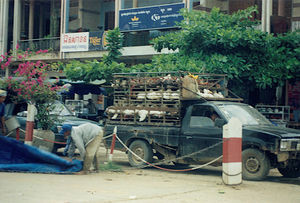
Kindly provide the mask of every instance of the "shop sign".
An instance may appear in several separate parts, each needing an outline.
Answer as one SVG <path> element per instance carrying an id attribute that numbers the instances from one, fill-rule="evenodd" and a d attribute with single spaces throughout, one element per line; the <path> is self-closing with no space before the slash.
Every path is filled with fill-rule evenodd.
<path id="1" fill-rule="evenodd" d="M 89 32 L 89 51 L 104 50 L 105 50 L 106 44 L 107 44 L 106 39 L 106 32 L 100 32 L 94 31 L 96 32 Z"/>
<path id="2" fill-rule="evenodd" d="M 124 9 L 119 11 L 119 27 L 121 31 L 132 31 L 143 30 L 158 29 L 162 29 L 176 27 L 176 22 L 179 22 L 183 20 L 183 16 L 179 13 L 180 9 L 184 8 L 184 3 L 179 3 L 175 4 L 171 4 L 152 7 L 148 7 L 129 9 Z"/>
<path id="3" fill-rule="evenodd" d="M 89 32 L 81 32 L 77 33 L 68 33 L 62 34 L 61 40 L 61 52 L 73 52 L 84 51 L 88 51 L 89 47 Z"/>

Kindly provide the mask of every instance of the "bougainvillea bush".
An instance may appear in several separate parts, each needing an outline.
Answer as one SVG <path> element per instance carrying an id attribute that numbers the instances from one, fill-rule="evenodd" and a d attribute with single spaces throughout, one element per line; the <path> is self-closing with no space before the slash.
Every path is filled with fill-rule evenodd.
<path id="1" fill-rule="evenodd" d="M 16 102 L 22 101 L 26 101 L 27 103 L 35 105 L 37 110 L 36 117 L 38 127 L 46 130 L 51 128 L 56 120 L 57 119 L 50 115 L 50 113 L 53 107 L 51 105 L 58 97 L 57 90 L 58 92 L 60 88 L 51 84 L 46 80 L 48 64 L 42 61 L 32 61 L 28 60 L 29 56 L 47 53 L 47 50 L 40 50 L 34 53 L 27 51 L 23 52 L 19 51 L 17 45 L 15 53 L 11 52 L 7 54 L 1 56 L 0 63 L 3 70 L 7 67 L 11 71 L 14 66 L 17 66 L 17 69 L 12 72 L 12 75 L 7 78 L 3 81 L 3 85 L 13 94 L 11 95 Z"/>

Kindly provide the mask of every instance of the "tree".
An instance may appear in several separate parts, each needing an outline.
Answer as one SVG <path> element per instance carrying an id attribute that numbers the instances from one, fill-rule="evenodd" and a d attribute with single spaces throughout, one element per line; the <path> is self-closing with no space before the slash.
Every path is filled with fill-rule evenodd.
<path id="1" fill-rule="evenodd" d="M 291 78 L 299 68 L 299 44 L 300 37 L 299 33 L 291 33 L 276 37 L 272 35 L 256 29 L 257 21 L 251 20 L 253 13 L 257 12 L 255 7 L 249 7 L 248 9 L 242 10 L 230 15 L 222 13 L 219 9 L 215 8 L 209 13 L 201 11 L 196 11 L 188 12 L 185 9 L 182 13 L 185 20 L 180 23 L 182 29 L 178 32 L 159 37 L 153 40 L 153 45 L 156 50 L 160 51 L 164 48 L 175 50 L 180 50 L 175 54 L 155 57 L 152 63 L 158 69 L 165 67 L 171 67 L 183 70 L 202 72 L 227 74 L 229 78 L 237 79 L 242 82 L 252 83 L 259 87 L 263 87 L 281 84 L 287 79 Z"/>
<path id="2" fill-rule="evenodd" d="M 57 91 L 59 91 L 60 87 L 51 85 L 46 79 L 48 64 L 42 61 L 31 61 L 27 59 L 31 55 L 36 55 L 46 53 L 49 51 L 45 50 L 40 50 L 34 53 L 26 51 L 24 53 L 18 49 L 18 45 L 15 50 L 17 55 L 13 55 L 13 51 L 5 55 L 1 55 L 0 64 L 2 69 L 7 68 L 12 69 L 13 66 L 18 64 L 18 68 L 13 72 L 14 75 L 7 78 L 2 81 L 2 86 L 14 95 L 11 95 L 16 102 L 23 101 L 27 102 L 30 105 L 35 105 L 37 110 L 36 116 L 38 127 L 46 130 L 50 129 L 53 125 L 53 123 L 58 119 L 50 114 L 52 109 L 51 104 L 58 98 Z"/>
<path id="3" fill-rule="evenodd" d="M 88 83 L 95 80 L 99 80 L 104 79 L 109 83 L 112 79 L 112 73 L 114 73 L 126 71 L 126 67 L 124 63 L 119 63 L 117 62 L 121 54 L 120 49 L 122 48 L 123 36 L 118 28 L 108 31 L 106 36 L 108 55 L 104 55 L 102 61 L 94 60 L 87 60 L 83 62 L 76 60 L 72 60 L 70 63 L 66 64 L 64 71 L 68 79 L 75 81 L 82 80 Z"/>

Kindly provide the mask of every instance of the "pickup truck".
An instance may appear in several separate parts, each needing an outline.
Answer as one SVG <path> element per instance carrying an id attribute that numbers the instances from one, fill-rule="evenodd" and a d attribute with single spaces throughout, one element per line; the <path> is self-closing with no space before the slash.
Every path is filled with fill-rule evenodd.
<path id="1" fill-rule="evenodd" d="M 243 103 L 226 101 L 194 101 L 186 103 L 180 125 L 168 126 L 154 126 L 114 123 L 107 122 L 105 126 L 105 135 L 112 134 L 114 127 L 117 126 L 117 135 L 132 151 L 145 160 L 149 162 L 153 162 L 154 158 L 161 160 L 176 160 L 174 164 L 182 164 L 193 165 L 206 163 L 222 155 L 222 126 L 228 122 L 230 118 L 235 117 L 239 119 L 242 123 L 242 177 L 246 180 L 262 180 L 268 175 L 270 168 L 277 168 L 284 177 L 296 178 L 300 176 L 300 131 L 298 130 L 280 127 L 275 126 L 253 107 Z M 145 164 L 130 153 L 128 153 L 129 164 L 134 167 L 139 167 Z M 115 147 L 118 150 L 127 151 L 117 140 Z M 214 122 L 209 116 L 213 113 L 218 114 Z M 109 148 L 111 143 L 111 139 L 106 141 L 106 147 Z M 213 165 L 219 166 L 223 163 L 221 159 Z M 207 150 L 203 150 L 211 146 L 215 146 Z M 194 153 L 199 151 L 201 153 Z"/>

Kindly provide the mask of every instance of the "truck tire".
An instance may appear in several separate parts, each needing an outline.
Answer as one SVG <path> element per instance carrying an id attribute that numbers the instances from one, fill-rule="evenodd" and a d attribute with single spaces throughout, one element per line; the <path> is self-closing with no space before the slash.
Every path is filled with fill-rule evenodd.
<path id="1" fill-rule="evenodd" d="M 259 150 L 257 149 L 248 148 L 250 149 L 245 149 L 242 153 L 242 176 L 244 180 L 255 180 L 253 181 L 261 180 L 265 179 L 269 172 L 270 168 L 270 162 L 269 157 Z"/>
<path id="2" fill-rule="evenodd" d="M 291 163 L 287 163 L 289 164 L 284 168 L 279 167 L 278 170 L 284 177 L 289 178 L 296 178 L 300 177 L 300 166 L 299 162 L 298 165 L 295 165 Z"/>
<path id="3" fill-rule="evenodd" d="M 150 163 L 153 159 L 153 153 L 152 148 L 146 141 L 140 140 L 136 140 L 132 142 L 129 147 L 132 152 L 133 152 L 141 158 L 146 161 Z M 128 152 L 128 159 L 131 166 L 136 167 L 140 167 L 146 165 L 146 164 L 130 152 Z"/>

